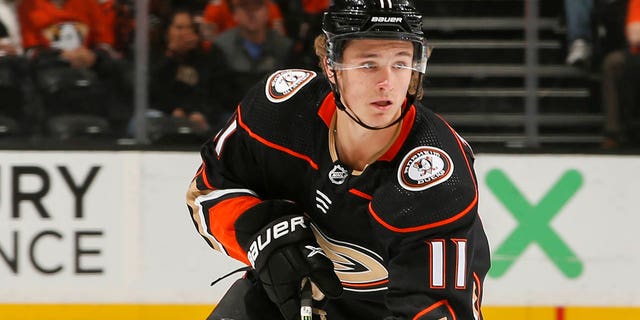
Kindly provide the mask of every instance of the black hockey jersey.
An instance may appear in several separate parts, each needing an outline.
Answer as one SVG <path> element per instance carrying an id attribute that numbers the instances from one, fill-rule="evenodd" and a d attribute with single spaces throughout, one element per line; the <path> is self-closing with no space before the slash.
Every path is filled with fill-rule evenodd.
<path id="1" fill-rule="evenodd" d="M 264 199 L 288 199 L 301 205 L 310 218 L 316 239 L 332 262 L 345 290 L 340 298 L 329 300 L 325 308 L 331 320 L 378 319 L 393 316 L 397 319 L 460 319 L 464 320 L 483 319 L 480 310 L 484 278 L 490 265 L 488 243 L 478 213 L 478 193 L 471 148 L 444 120 L 418 103 L 410 107 L 393 142 L 376 161 L 361 171 L 356 171 L 341 163 L 336 154 L 333 134 L 334 116 L 337 111 L 333 94 L 325 77 L 314 72 L 305 70 L 283 70 L 275 73 L 253 88 L 240 103 L 234 116 L 215 138 L 204 145 L 201 151 L 203 163 L 191 185 L 187 197 L 189 208 L 198 231 L 214 249 L 248 264 L 247 255 L 235 238 L 234 221 L 248 209 Z"/>

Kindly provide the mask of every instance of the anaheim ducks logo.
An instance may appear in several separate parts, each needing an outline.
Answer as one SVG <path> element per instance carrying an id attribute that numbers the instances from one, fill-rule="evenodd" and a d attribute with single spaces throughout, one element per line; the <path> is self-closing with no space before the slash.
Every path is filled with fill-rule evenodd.
<path id="1" fill-rule="evenodd" d="M 311 226 L 318 243 L 322 248 L 326 256 L 333 262 L 336 275 L 340 278 L 344 290 L 359 292 L 366 292 L 386 290 L 388 281 L 388 272 L 382 262 L 382 258 L 373 251 L 357 245 L 332 239 L 328 237 L 318 230 L 316 226 L 312 224 Z"/>
<path id="2" fill-rule="evenodd" d="M 49 41 L 49 45 L 53 48 L 63 50 L 72 50 L 80 47 L 89 34 L 89 29 L 88 25 L 78 22 L 71 21 L 67 22 L 64 22 L 51 25 L 45 28 L 42 32 L 43 37 Z"/>
<path id="3" fill-rule="evenodd" d="M 315 72 L 301 69 L 290 69 L 288 70 L 282 70 L 273 74 L 268 78 L 265 90 L 266 96 L 271 102 L 278 103 L 288 100 L 290 98 L 317 75 Z"/>
<path id="4" fill-rule="evenodd" d="M 413 191 L 421 191 L 446 181 L 451 175 L 453 171 L 453 164 L 448 154 L 441 149 L 433 147 L 422 146 L 412 149 L 404 158 L 398 172 L 398 181 L 403 188 Z"/>

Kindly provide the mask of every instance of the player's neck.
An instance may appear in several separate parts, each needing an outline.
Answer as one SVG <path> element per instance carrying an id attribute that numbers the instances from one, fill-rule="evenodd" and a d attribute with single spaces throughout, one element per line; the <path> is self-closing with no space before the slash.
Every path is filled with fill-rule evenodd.
<path id="1" fill-rule="evenodd" d="M 362 127 L 350 119 L 345 115 L 339 115 L 334 126 L 335 144 L 341 162 L 347 165 L 353 169 L 362 171 L 368 164 L 372 163 L 385 153 L 396 137 L 401 124 L 399 123 L 391 127 L 379 130 L 372 130 Z"/>

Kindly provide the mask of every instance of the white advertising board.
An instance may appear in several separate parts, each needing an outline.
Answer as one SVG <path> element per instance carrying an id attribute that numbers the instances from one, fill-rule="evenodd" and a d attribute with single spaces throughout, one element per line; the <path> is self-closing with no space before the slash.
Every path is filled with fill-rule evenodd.
<path id="1" fill-rule="evenodd" d="M 199 163 L 198 153 L 84 152 L 0 152 L 0 282 L 4 289 L 0 291 L 0 302 L 5 303 L 213 303 L 219 300 L 232 278 L 213 287 L 208 286 L 211 281 L 240 265 L 211 250 L 197 234 L 189 217 L 185 202 L 186 188 Z"/>
<path id="2" fill-rule="evenodd" d="M 242 265 L 211 250 L 197 233 L 189 217 L 184 198 L 187 186 L 199 164 L 198 152 L 26 152 L 0 151 L 0 284 L 0 303 L 139 303 L 214 304 L 237 276 L 231 277 L 212 287 L 208 283 Z M 480 154 L 475 162 L 481 194 L 480 209 L 491 244 L 494 264 L 485 284 L 485 305 L 565 305 L 640 306 L 640 285 L 633 275 L 640 267 L 640 251 L 636 237 L 640 219 L 635 204 L 640 188 L 640 157 L 568 155 L 502 155 Z"/>
<path id="3" fill-rule="evenodd" d="M 640 247 L 637 240 L 640 217 L 636 203 L 640 194 L 640 156 L 573 155 L 479 155 L 476 166 L 480 188 L 480 210 L 491 243 L 492 268 L 485 284 L 486 304 L 517 305 L 640 306 L 640 283 L 636 276 L 640 266 Z"/>

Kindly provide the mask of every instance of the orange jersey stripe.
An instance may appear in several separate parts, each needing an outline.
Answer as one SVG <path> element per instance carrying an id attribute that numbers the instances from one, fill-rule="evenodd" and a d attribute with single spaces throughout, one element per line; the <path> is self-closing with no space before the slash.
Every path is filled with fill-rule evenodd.
<path id="1" fill-rule="evenodd" d="M 376 221 L 388 229 L 397 232 L 406 233 L 425 230 L 434 228 L 452 223 L 460 219 L 470 212 L 472 208 L 476 206 L 478 199 L 477 192 L 476 190 L 476 195 L 473 200 L 466 208 L 455 215 L 447 219 L 432 223 L 413 227 L 403 228 L 396 227 L 389 224 L 380 218 L 375 212 L 372 207 L 371 202 L 369 205 L 369 211 Z"/>
<path id="2" fill-rule="evenodd" d="M 445 306 L 449 311 L 453 318 L 452 320 L 456 320 L 457 318 L 454 313 L 451 307 L 447 301 L 448 300 L 441 300 L 423 310 L 414 316 L 413 320 L 418 320 L 423 316 L 438 308 L 442 306 Z"/>
<path id="3" fill-rule="evenodd" d="M 460 219 L 470 212 L 477 204 L 478 200 L 478 191 L 472 168 L 468 158 L 465 153 L 462 143 L 453 129 L 447 124 L 447 125 L 456 138 L 458 145 L 463 155 L 471 178 L 474 182 L 474 188 L 475 194 L 473 199 L 469 205 L 457 214 L 447 219 L 432 223 L 419 226 L 404 228 L 395 227 L 380 218 L 378 214 L 374 211 L 371 202 L 369 205 L 369 211 L 376 221 L 388 229 L 397 232 L 405 233 L 425 230 L 434 228 L 454 222 Z"/>
<path id="4" fill-rule="evenodd" d="M 318 170 L 319 166 L 308 156 L 297 152 L 267 140 L 253 132 L 242 120 L 240 109 L 240 105 L 238 108 L 238 122 L 241 127 L 253 138 L 265 145 L 269 147 L 286 153 L 292 156 L 303 160 L 309 163 L 309 164 L 313 169 Z"/>
<path id="5" fill-rule="evenodd" d="M 376 287 L 380 285 L 383 285 L 388 283 L 390 281 L 387 279 L 383 280 L 382 280 L 375 282 L 366 283 L 360 284 L 348 283 L 342 282 L 343 286 L 347 287 L 356 288 Z"/>
<path id="6" fill-rule="evenodd" d="M 380 160 L 391 161 L 395 157 L 402 147 L 412 128 L 415 120 L 416 113 L 415 106 L 411 105 L 404 118 L 401 122 L 401 129 L 400 133 L 397 138 L 394 142 L 392 146 L 380 157 Z"/>
<path id="7" fill-rule="evenodd" d="M 365 199 L 370 201 L 371 200 L 374 198 L 370 195 L 356 189 L 353 189 L 353 188 L 349 190 L 349 192 L 357 196 Z"/>
<path id="8" fill-rule="evenodd" d="M 261 202 L 261 200 L 251 196 L 241 196 L 222 201 L 208 210 L 209 221 L 217 221 L 209 226 L 211 234 L 215 236 L 218 241 L 224 244 L 225 248 L 230 256 L 248 265 L 250 265 L 245 251 L 237 241 L 234 225 L 235 221 L 247 210 L 252 207 Z"/>
<path id="9" fill-rule="evenodd" d="M 318 110 L 318 114 L 329 129 L 333 116 L 336 110 L 336 106 L 335 99 L 333 92 L 330 92 L 324 99 L 320 106 Z"/>
<path id="10" fill-rule="evenodd" d="M 201 168 L 198 172 L 197 175 L 200 175 L 201 173 L 203 183 L 205 184 L 208 189 L 214 190 L 217 189 L 213 187 L 210 183 L 206 173 L 206 166 L 204 162 L 203 162 L 201 166 Z"/>

